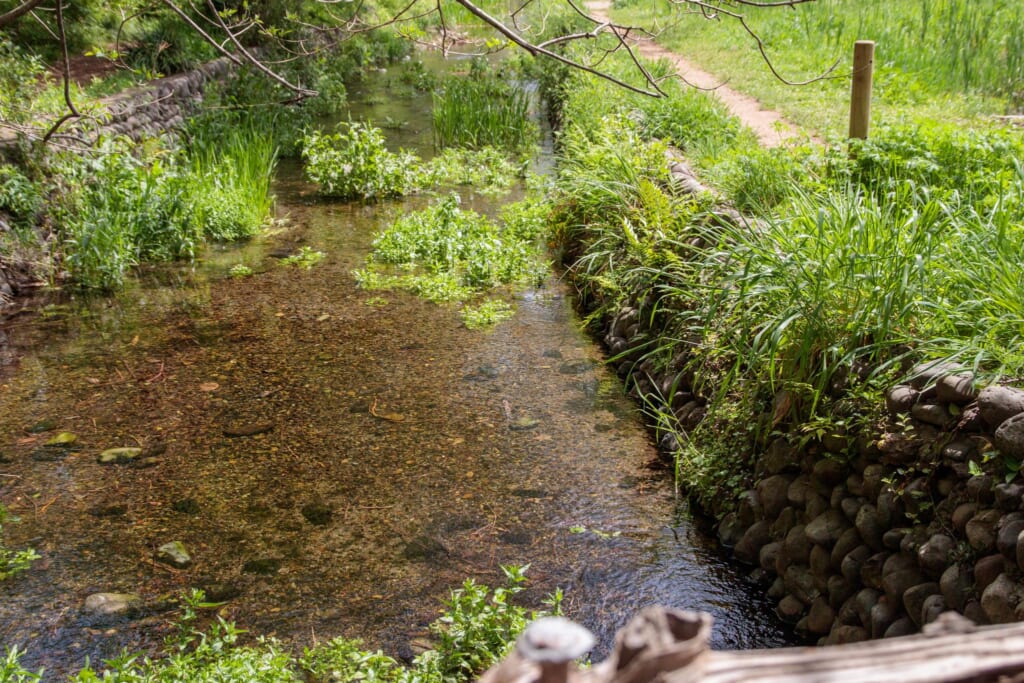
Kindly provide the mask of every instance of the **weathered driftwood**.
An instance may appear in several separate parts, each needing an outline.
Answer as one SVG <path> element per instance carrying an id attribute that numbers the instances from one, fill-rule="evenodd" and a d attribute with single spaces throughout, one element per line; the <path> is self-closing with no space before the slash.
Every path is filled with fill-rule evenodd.
<path id="1" fill-rule="evenodd" d="M 979 627 L 956 613 L 945 613 L 922 634 L 846 645 L 734 652 L 709 650 L 712 618 L 707 614 L 650 607 L 643 611 L 618 633 L 612 657 L 586 671 L 573 666 L 562 669 L 553 677 L 549 662 L 560 662 L 577 654 L 580 640 L 578 633 L 557 637 L 558 623 L 540 624 L 544 637 L 524 633 L 523 640 L 534 640 L 534 646 L 518 647 L 506 660 L 483 675 L 481 683 L 533 683 L 542 680 L 541 661 L 545 667 L 544 683 L 644 683 L 651 681 L 670 683 L 826 683 L 980 683 L 989 682 L 1024 683 L 1024 624 Z"/>

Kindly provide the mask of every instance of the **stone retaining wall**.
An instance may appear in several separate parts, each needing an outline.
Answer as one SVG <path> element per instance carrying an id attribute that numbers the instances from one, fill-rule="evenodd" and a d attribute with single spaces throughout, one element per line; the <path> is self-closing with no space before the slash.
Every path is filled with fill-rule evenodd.
<path id="1" fill-rule="evenodd" d="M 61 133 L 92 143 L 100 136 L 124 135 L 136 140 L 160 135 L 178 128 L 201 100 L 206 84 L 214 80 L 221 80 L 236 67 L 228 58 L 220 58 L 193 70 L 153 81 L 142 86 L 125 90 L 101 101 L 104 113 L 95 118 L 86 118 L 67 124 Z M 14 156 L 18 141 L 17 136 L 9 131 L 0 131 L 0 158 Z"/>
<path id="2" fill-rule="evenodd" d="M 827 645 L 914 633 L 946 610 L 957 610 L 978 624 L 1024 621 L 1024 484 L 1012 464 L 1024 461 L 1024 391 L 996 386 L 977 391 L 972 373 L 958 365 L 942 364 L 911 369 L 912 383 L 890 389 L 876 429 L 863 433 L 828 433 L 805 439 L 776 438 L 755 460 L 756 485 L 714 511 L 722 517 L 717 529 L 719 540 L 765 584 L 783 619 Z M 634 302 L 606 321 L 605 343 L 619 361 L 619 372 L 647 402 L 673 395 L 671 410 L 684 430 L 694 428 L 706 414 L 706 404 L 678 361 L 657 374 L 648 363 L 638 363 L 639 350 L 661 331 L 646 328 L 651 318 L 640 316 Z M 688 192 L 704 190 L 684 165 L 673 164 L 674 179 Z M 679 446 L 671 432 L 662 438 L 661 449 L 671 457 Z M 743 221 L 735 212 L 725 211 L 726 220 Z"/>

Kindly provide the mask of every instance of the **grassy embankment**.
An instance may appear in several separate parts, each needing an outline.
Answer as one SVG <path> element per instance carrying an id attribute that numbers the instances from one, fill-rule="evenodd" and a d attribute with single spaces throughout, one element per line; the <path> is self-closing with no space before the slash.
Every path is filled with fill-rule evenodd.
<path id="1" fill-rule="evenodd" d="M 880 416 L 882 391 L 900 378 L 913 359 L 951 359 L 975 368 L 985 381 L 1018 377 L 1024 372 L 1024 308 L 1015 292 L 1024 291 L 1024 175 L 1020 162 L 1024 148 L 1019 133 L 980 122 L 973 128 L 926 120 L 918 108 L 913 124 L 881 128 L 851 156 L 845 145 L 762 150 L 709 97 L 671 85 L 671 98 L 655 100 L 624 94 L 587 75 L 567 74 L 552 98 L 562 103 L 561 166 L 555 216 L 570 270 L 595 321 L 629 305 L 639 309 L 640 331 L 625 355 L 638 371 L 633 378 L 659 428 L 678 435 L 678 475 L 683 486 L 705 503 L 728 500 L 727 492 L 750 482 L 752 457 L 773 433 L 804 441 L 833 430 L 848 433 Z M 666 143 L 681 148 L 726 200 L 757 219 L 756 227 L 737 226 L 716 216 L 714 198 L 683 196 L 672 189 L 663 155 Z M 698 426 L 674 413 L 676 382 L 653 387 L 645 376 L 677 371 L 708 412 Z"/>
<path id="2" fill-rule="evenodd" d="M 833 63 L 838 63 L 828 78 L 803 87 L 786 87 L 771 74 L 751 37 L 738 22 L 725 17 L 712 22 L 665 0 L 617 0 L 612 16 L 623 22 L 664 27 L 658 43 L 687 57 L 742 92 L 749 93 L 797 123 L 830 138 L 846 135 L 852 48 L 856 40 L 876 41 L 873 117 L 878 124 L 898 124 L 917 121 L 970 121 L 990 115 L 1018 112 L 1024 107 L 1024 8 L 1011 0 L 821 0 L 788 8 L 739 8 L 752 30 L 762 38 L 769 59 L 786 79 L 800 82 L 824 74 Z"/>

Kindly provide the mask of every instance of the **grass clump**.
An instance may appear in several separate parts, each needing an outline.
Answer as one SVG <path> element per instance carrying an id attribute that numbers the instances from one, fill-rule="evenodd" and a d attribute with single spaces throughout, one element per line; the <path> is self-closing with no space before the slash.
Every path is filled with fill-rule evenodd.
<path id="1" fill-rule="evenodd" d="M 538 239 L 543 229 L 540 210 L 527 204 L 513 205 L 504 212 L 504 222 L 500 225 L 474 212 L 461 209 L 459 196 L 452 194 L 437 201 L 426 209 L 402 217 L 376 239 L 370 259 L 371 267 L 355 273 L 362 287 L 369 289 L 404 289 L 435 302 L 460 301 L 495 287 L 516 283 L 535 276 L 538 270 Z"/>
<path id="2" fill-rule="evenodd" d="M 272 140 L 252 119 L 240 121 L 228 131 L 194 124 L 190 131 L 188 151 L 192 181 L 191 205 L 206 238 L 221 241 L 237 240 L 255 235 L 271 214 L 274 203 L 270 188 L 276 162 L 277 152 Z"/>
<path id="3" fill-rule="evenodd" d="M 400 196 L 412 191 L 418 184 L 418 158 L 407 152 L 393 153 L 387 150 L 384 135 L 379 129 L 364 123 L 350 122 L 339 126 L 339 132 L 332 134 L 315 132 L 304 139 L 302 155 L 306 163 L 306 172 L 310 179 L 319 185 L 321 194 L 346 199 L 373 199 Z"/>
<path id="4" fill-rule="evenodd" d="M 432 113 L 435 145 L 439 148 L 452 147 L 465 147 L 477 149 L 490 146 L 516 153 L 524 153 L 535 145 L 538 138 L 538 129 L 530 115 L 530 97 L 527 91 L 477 66 L 468 76 L 455 76 L 445 79 L 434 92 Z"/>

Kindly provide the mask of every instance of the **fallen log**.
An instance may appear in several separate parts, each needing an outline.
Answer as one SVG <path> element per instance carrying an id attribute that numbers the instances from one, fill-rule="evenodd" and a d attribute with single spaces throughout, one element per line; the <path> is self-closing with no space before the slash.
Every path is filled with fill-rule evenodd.
<path id="1" fill-rule="evenodd" d="M 1024 683 L 1024 624 L 980 627 L 953 611 L 942 615 L 921 634 L 845 645 L 742 651 L 714 651 L 709 648 L 712 618 L 704 613 L 658 608 L 644 609 L 617 634 L 613 654 L 604 662 L 586 670 L 574 665 L 562 666 L 579 656 L 580 645 L 589 641 L 572 622 L 539 620 L 530 625 L 508 658 L 482 676 L 481 683 L 646 683 L 656 681 L 670 683 Z"/>

